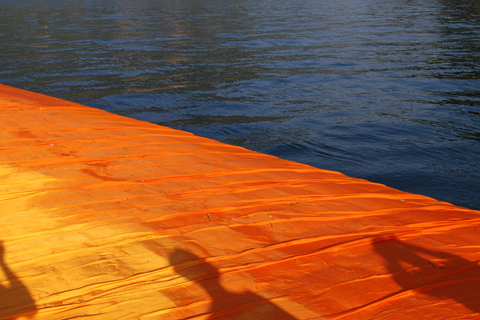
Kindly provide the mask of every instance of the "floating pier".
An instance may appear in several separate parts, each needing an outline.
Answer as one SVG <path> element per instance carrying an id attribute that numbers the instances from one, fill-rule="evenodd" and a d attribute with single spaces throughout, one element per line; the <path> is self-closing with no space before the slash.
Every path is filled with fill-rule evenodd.
<path id="1" fill-rule="evenodd" d="M 480 319 L 480 212 L 422 196 L 396 190 L 386 186 L 262 154 L 181 131 L 124 117 L 63 100 L 6 86 L 0 84 L 0 319 L 326 319 Z"/>

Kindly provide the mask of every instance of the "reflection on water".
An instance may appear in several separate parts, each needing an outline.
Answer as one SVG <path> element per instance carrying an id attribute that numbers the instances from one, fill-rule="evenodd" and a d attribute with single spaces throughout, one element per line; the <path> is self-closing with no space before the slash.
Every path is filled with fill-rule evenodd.
<path id="1" fill-rule="evenodd" d="M 480 210 L 480 5 L 478 1 L 458 0 L 389 0 L 380 2 L 371 0 L 283 1 L 201 1 L 105 0 L 23 1 L 3 0 L 0 12 L 0 82 L 72 100 L 120 114 L 189 131 L 204 136 L 293 160 L 379 182 L 407 191 L 422 194 Z"/>

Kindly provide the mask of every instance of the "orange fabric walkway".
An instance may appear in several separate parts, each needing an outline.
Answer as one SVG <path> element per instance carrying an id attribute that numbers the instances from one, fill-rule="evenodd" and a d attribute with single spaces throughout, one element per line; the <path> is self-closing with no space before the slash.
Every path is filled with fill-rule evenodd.
<path id="1" fill-rule="evenodd" d="M 0 85 L 0 319 L 7 319 L 308 319 L 480 319 L 480 212 L 455 206 L 426 197 L 403 192 L 363 180 L 254 152 L 176 130 L 119 116 L 59 99 Z"/>

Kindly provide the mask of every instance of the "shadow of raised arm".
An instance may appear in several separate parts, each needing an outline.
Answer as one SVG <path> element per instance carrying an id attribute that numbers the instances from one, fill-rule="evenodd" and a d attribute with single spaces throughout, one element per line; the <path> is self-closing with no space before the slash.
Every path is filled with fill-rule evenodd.
<path id="1" fill-rule="evenodd" d="M 422 247 L 404 242 L 394 237 L 386 238 L 379 237 L 372 241 L 375 251 L 382 256 L 385 261 L 385 265 L 394 281 L 402 287 L 402 291 L 407 291 L 420 292 L 437 298 L 443 300 L 455 300 L 476 313 L 480 312 L 480 265 L 476 262 L 470 261 L 458 255 Z"/>

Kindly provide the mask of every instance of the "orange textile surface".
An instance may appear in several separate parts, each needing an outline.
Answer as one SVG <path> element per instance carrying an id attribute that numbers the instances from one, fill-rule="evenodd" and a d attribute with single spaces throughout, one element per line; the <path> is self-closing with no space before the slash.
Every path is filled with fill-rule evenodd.
<path id="1" fill-rule="evenodd" d="M 184 132 L 120 116 L 59 99 L 0 85 L 0 319 L 13 319 L 304 319 L 480 319 L 480 212 L 328 171 L 254 152 Z"/>

